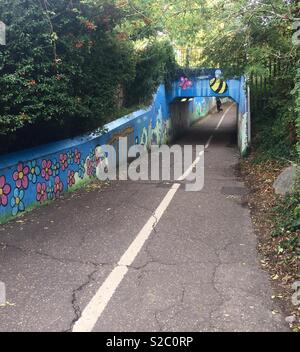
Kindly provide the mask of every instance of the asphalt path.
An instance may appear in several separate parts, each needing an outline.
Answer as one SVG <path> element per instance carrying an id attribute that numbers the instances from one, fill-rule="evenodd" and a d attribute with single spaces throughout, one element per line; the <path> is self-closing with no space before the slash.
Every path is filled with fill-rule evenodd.
<path id="1" fill-rule="evenodd" d="M 61 199 L 33 211 L 0 227 L 0 280 L 6 284 L 8 305 L 0 308 L 0 331 L 246 331 L 288 331 L 280 310 L 272 299 L 272 291 L 268 275 L 260 268 L 256 240 L 249 211 L 242 198 L 248 191 L 236 172 L 239 157 L 236 145 L 236 109 L 232 105 L 225 115 L 213 113 L 184 132 L 177 142 L 182 145 L 206 145 L 205 151 L 198 159 L 204 158 L 205 184 L 201 192 L 186 192 L 184 179 L 171 181 L 151 182 L 115 181 L 104 184 L 96 181 L 86 188 L 66 195 Z"/>

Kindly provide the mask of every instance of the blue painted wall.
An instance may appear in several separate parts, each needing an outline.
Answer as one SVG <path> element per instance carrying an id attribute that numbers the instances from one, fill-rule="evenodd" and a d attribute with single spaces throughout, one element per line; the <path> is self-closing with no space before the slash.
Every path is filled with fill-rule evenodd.
<path id="1" fill-rule="evenodd" d="M 196 77 L 191 79 L 191 86 L 182 88 L 179 81 L 174 83 L 171 90 L 167 92 L 162 84 L 154 98 L 153 103 L 148 109 L 135 112 L 110 123 L 105 126 L 105 133 L 98 132 L 72 139 L 69 139 L 6 155 L 0 157 L 0 220 L 4 220 L 9 217 L 16 216 L 32 206 L 56 199 L 64 192 L 71 190 L 83 183 L 95 177 L 97 165 L 107 162 L 107 156 L 100 146 L 108 144 L 117 146 L 118 138 L 128 136 L 129 145 L 141 144 L 148 148 L 153 144 L 165 144 L 175 136 L 175 128 L 180 128 L 180 124 L 171 126 L 170 111 L 170 102 L 179 97 L 196 97 L 189 105 L 188 125 L 207 114 L 210 109 L 211 100 L 206 98 L 217 95 L 210 89 L 209 80 L 200 79 Z M 228 81 L 228 92 L 221 96 L 230 96 L 239 104 L 239 143 L 242 154 L 248 144 L 247 127 L 248 106 L 244 86 L 244 78 Z"/>
<path id="2" fill-rule="evenodd" d="M 169 111 L 166 99 L 164 86 L 160 86 L 154 99 L 153 105 L 146 110 L 140 110 L 110 123 L 105 126 L 106 133 L 97 132 L 73 139 L 69 139 L 6 155 L 0 157 L 0 220 L 20 214 L 31 206 L 53 200 L 58 197 L 64 192 L 71 190 L 76 186 L 95 177 L 97 165 L 106 162 L 106 156 L 101 147 L 105 144 L 116 145 L 119 137 L 127 136 L 129 145 L 142 144 L 147 148 L 152 144 L 165 144 L 172 136 L 169 115 Z"/>
<path id="3" fill-rule="evenodd" d="M 238 147 L 241 155 L 245 155 L 251 142 L 250 129 L 250 107 L 248 101 L 246 84 L 246 80 L 244 76 L 234 79 L 226 80 L 227 88 L 223 94 L 216 93 L 211 87 L 210 81 L 217 76 L 216 72 L 221 70 L 215 69 L 208 70 L 204 70 L 203 75 L 195 77 L 185 77 L 186 82 L 182 82 L 182 78 L 179 78 L 177 81 L 173 82 L 171 89 L 167 93 L 167 101 L 169 104 L 178 98 L 205 97 L 227 97 L 233 99 L 237 105 L 238 139 Z"/>
<path id="4" fill-rule="evenodd" d="M 189 125 L 191 125 L 207 115 L 215 106 L 215 99 L 211 98 L 203 97 L 195 97 L 189 104 Z"/>

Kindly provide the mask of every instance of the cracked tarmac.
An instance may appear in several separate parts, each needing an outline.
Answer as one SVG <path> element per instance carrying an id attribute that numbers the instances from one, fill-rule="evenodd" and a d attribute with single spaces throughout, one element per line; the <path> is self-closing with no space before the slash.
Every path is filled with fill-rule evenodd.
<path id="1" fill-rule="evenodd" d="M 271 298 L 272 290 L 269 278 L 259 265 L 257 242 L 252 226 L 249 211 L 243 203 L 242 196 L 248 191 L 235 174 L 235 165 L 239 162 L 237 150 L 231 147 L 235 124 L 234 110 L 224 121 L 219 131 L 216 131 L 210 147 L 205 153 L 205 186 L 202 192 L 186 192 L 182 185 L 164 215 L 155 225 L 152 233 L 96 324 L 93 331 L 289 331 L 279 308 Z M 95 293 L 116 265 L 123 254 L 162 200 L 172 183 L 150 182 L 124 182 L 116 181 L 100 189 L 84 189 L 65 195 L 62 199 L 28 213 L 21 218 L 0 226 L 0 280 L 6 283 L 8 305 L 0 308 L 0 331 L 70 331 Z M 183 144 L 204 144 L 216 126 L 220 116 L 215 114 L 192 127 L 179 142 Z"/>

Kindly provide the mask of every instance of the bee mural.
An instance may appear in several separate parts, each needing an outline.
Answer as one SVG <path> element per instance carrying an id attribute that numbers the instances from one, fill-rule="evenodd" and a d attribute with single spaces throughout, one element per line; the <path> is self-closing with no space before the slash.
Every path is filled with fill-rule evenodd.
<path id="1" fill-rule="evenodd" d="M 216 77 L 210 80 L 210 86 L 212 90 L 216 93 L 220 94 L 224 94 L 228 89 L 228 87 L 227 82 L 220 78 L 222 73 L 220 70 L 216 70 L 215 75 Z"/>

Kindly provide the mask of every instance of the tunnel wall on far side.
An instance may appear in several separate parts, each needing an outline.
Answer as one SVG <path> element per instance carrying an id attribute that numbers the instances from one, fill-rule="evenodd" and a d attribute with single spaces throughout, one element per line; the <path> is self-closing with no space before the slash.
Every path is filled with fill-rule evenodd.
<path id="1" fill-rule="evenodd" d="M 178 138 L 190 126 L 206 116 L 215 106 L 215 99 L 207 97 L 195 97 L 189 101 L 175 100 L 170 104 L 170 113 L 171 123 L 173 134 L 174 139 Z"/>
<path id="2" fill-rule="evenodd" d="M 250 104 L 248 90 L 249 89 L 247 85 L 246 79 L 243 75 L 240 80 L 239 96 L 239 100 L 237 114 L 238 114 L 237 119 L 238 146 L 241 156 L 245 156 L 247 154 L 251 140 L 251 119 Z"/>

